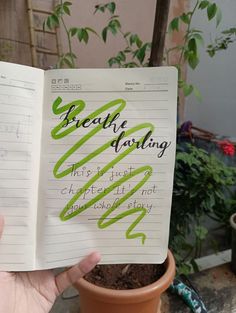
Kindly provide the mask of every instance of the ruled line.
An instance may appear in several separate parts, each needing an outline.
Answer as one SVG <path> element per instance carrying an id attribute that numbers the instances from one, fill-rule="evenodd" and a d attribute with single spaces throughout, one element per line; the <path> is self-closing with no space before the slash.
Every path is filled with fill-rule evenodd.
<path id="1" fill-rule="evenodd" d="M 33 109 L 32 106 L 28 106 L 20 104 L 10 103 L 6 103 L 2 102 L 1 104 L 0 102 L 0 105 L 4 105 L 11 106 L 20 107 L 29 109 Z"/>
<path id="2" fill-rule="evenodd" d="M 35 91 L 35 89 L 33 88 L 24 87 L 15 85 L 7 84 L 0 83 L 0 86 L 12 87 L 13 88 L 18 88 L 26 90 Z"/>
<path id="3" fill-rule="evenodd" d="M 106 256 L 116 256 L 114 255 L 122 256 L 122 255 L 126 256 L 131 255 L 129 256 L 141 255 L 143 256 L 148 255 L 157 256 L 161 254 L 157 253 L 146 253 L 148 252 L 143 253 L 139 253 L 135 252 L 131 253 L 122 253 L 118 252 L 118 254 L 112 253 L 103 253 L 103 257 Z M 56 260 L 44 261 L 47 263 L 52 263 L 65 261 L 70 260 L 74 260 L 78 259 L 78 257 L 84 257 L 80 255 L 77 256 L 77 257 L 73 257 L 62 259 L 61 258 Z"/>
<path id="4" fill-rule="evenodd" d="M 68 250 L 63 248 L 63 251 L 54 252 L 48 251 L 50 252 L 46 252 L 46 255 L 55 255 L 65 253 L 63 252 L 72 253 L 72 252 L 76 253 L 75 249 L 70 249 Z M 80 251 L 90 249 L 106 248 L 110 248 L 113 246 L 96 245 L 92 245 L 94 246 L 91 246 L 80 248 Z M 116 247 L 119 248 L 135 248 L 135 247 L 128 245 L 117 245 L 116 243 Z M 160 248 L 160 246 L 158 245 L 146 245 L 142 248 Z M 146 254 L 145 252 L 144 254 Z"/>
<path id="5" fill-rule="evenodd" d="M 28 144 L 32 145 L 32 142 L 30 142 L 24 141 L 26 142 L 22 141 L 14 141 L 4 140 L 0 140 L 0 143 L 17 144 Z"/>
<path id="6" fill-rule="evenodd" d="M 74 244 L 72 243 L 84 242 L 88 241 L 95 240 L 95 238 L 90 238 L 92 239 L 82 239 L 72 240 L 62 241 L 58 242 L 58 241 L 49 242 L 45 242 L 44 246 L 58 245 L 71 243 Z M 100 240 L 104 241 L 108 240 L 108 241 L 116 239 L 123 239 L 123 237 L 109 238 L 100 237 L 96 237 L 96 240 Z M 156 240 L 160 239 L 160 236 L 156 237 L 148 237 L 148 239 L 152 240 Z"/>
<path id="7" fill-rule="evenodd" d="M 0 92 L 0 96 L 8 96 L 10 98 L 11 97 L 15 98 L 18 97 L 16 98 L 28 99 L 32 99 L 32 97 L 28 97 L 17 95 L 12 95 L 1 93 Z"/>
<path id="8" fill-rule="evenodd" d="M 21 116 L 25 117 L 30 118 L 33 116 L 29 114 L 15 113 L 14 111 L 14 116 Z M 0 112 L 0 114 L 5 115 L 12 115 L 12 113 L 4 112 Z"/>
<path id="9" fill-rule="evenodd" d="M 67 179 L 63 178 L 63 182 L 81 182 L 85 183 L 85 180 L 80 180 L 75 178 L 77 177 L 75 175 L 74 179 Z M 167 181 L 168 180 L 148 180 L 149 183 L 163 183 Z M 61 180 L 54 178 L 56 179 L 48 179 L 48 181 L 57 182 L 61 182 Z M 140 180 L 130 180 L 128 181 L 129 183 L 134 182 L 134 183 L 136 182 L 140 182 Z M 98 181 L 99 183 L 104 182 L 108 182 L 107 178 L 106 180 L 101 180 L 99 179 Z"/>
<path id="10" fill-rule="evenodd" d="M 159 90 L 114 90 L 116 91 L 108 90 L 72 90 L 66 90 L 62 89 L 58 90 L 52 90 L 51 88 L 51 93 L 69 93 L 74 94 L 74 93 L 78 94 L 85 93 L 121 93 L 166 93 L 170 90 L 167 89 Z"/>
<path id="11" fill-rule="evenodd" d="M 79 234 L 90 233 L 91 235 L 91 230 L 87 231 L 81 230 L 82 231 L 68 232 L 62 233 L 64 232 L 54 233 L 44 234 L 46 238 L 55 236 L 64 235 L 62 236 L 66 235 L 70 235 Z M 142 227 L 142 231 L 144 232 L 151 231 L 157 232 L 159 230 L 155 228 L 151 229 L 143 229 Z M 110 229 L 106 229 L 106 233 L 116 233 L 121 231 L 119 231 Z M 129 223 L 130 225 L 130 222 Z"/>
<path id="12" fill-rule="evenodd" d="M 70 197 L 65 197 L 61 198 L 55 197 L 47 197 L 47 200 L 59 200 L 59 201 L 69 200 L 72 198 Z M 120 196 L 120 194 L 114 194 L 114 196 L 115 197 L 111 198 L 104 197 L 100 200 L 105 200 L 109 201 L 117 199 L 116 198 L 115 196 Z M 146 200 L 160 200 L 165 198 L 163 197 L 157 197 L 153 198 L 149 198 Z M 144 197 L 138 198 L 139 197 L 135 197 L 135 200 L 144 200 Z M 100 192 L 102 193 L 92 194 L 92 196 L 96 196 L 97 194 L 101 194 L 104 192 Z M 89 199 L 82 199 L 86 201 Z M 123 197 L 118 198 L 120 199 Z"/>

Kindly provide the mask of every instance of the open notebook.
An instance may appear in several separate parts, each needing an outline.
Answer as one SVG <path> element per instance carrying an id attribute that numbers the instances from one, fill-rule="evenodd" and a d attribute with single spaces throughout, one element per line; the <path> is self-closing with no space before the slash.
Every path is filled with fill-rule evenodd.
<path id="1" fill-rule="evenodd" d="M 0 270 L 29 270 L 58 267 L 72 265 L 93 250 L 99 250 L 102 256 L 102 263 L 162 263 L 166 257 L 167 252 L 175 154 L 177 95 L 177 70 L 172 67 L 128 69 L 96 69 L 54 70 L 47 71 L 9 63 L 0 62 L 0 214 L 5 217 L 5 226 L 3 236 L 0 242 Z"/>

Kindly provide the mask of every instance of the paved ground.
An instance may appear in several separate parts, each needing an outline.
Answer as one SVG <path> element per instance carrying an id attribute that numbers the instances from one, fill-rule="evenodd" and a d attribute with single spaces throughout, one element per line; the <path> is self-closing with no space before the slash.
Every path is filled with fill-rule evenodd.
<path id="1" fill-rule="evenodd" d="M 210 269 L 190 276 L 191 282 L 200 293 L 210 313 L 236 313 L 236 276 L 231 272 L 229 264 L 228 264 Z M 79 313 L 79 298 L 78 296 L 71 299 L 64 300 L 67 298 L 77 294 L 76 290 L 70 289 L 63 295 L 63 299 L 59 298 L 52 309 L 51 313 Z M 166 293 L 163 298 L 162 313 L 189 313 L 191 312 L 181 300 L 177 296 Z"/>
<path id="2" fill-rule="evenodd" d="M 199 291 L 202 298 L 207 308 L 209 313 L 236 313 L 236 276 L 231 272 L 229 264 L 224 265 L 216 267 L 214 269 L 203 271 L 194 275 L 190 276 L 190 279 L 195 288 Z M 180 299 L 176 296 L 167 294 L 164 298 L 163 313 L 187 313 L 191 312 Z"/>

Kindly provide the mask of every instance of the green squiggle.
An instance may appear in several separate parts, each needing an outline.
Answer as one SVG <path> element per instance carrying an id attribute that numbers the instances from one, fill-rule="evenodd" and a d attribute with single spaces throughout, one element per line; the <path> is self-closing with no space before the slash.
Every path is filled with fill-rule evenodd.
<path id="1" fill-rule="evenodd" d="M 112 119 L 116 114 L 121 112 L 124 108 L 126 104 L 124 100 L 122 99 L 117 99 L 106 104 L 100 108 L 96 110 L 86 117 L 80 121 L 80 122 L 77 126 L 76 124 L 70 127 L 66 127 L 66 130 L 60 133 L 60 130 L 66 125 L 67 121 L 64 120 L 59 124 L 52 130 L 51 134 L 54 139 L 59 139 L 64 137 L 74 131 L 78 129 L 86 119 L 90 119 L 91 120 L 98 116 L 102 113 L 115 106 L 120 105 L 118 109 L 113 112 L 108 120 L 109 121 L 113 120 Z M 59 115 L 57 114 L 61 114 L 70 109 L 70 107 L 74 105 L 76 107 L 68 116 L 68 120 L 71 121 L 85 108 L 85 104 L 84 101 L 80 100 L 74 101 L 61 107 L 59 107 L 62 101 L 63 100 L 59 97 L 58 97 L 53 104 L 53 113 Z M 91 132 L 91 136 L 97 133 L 97 131 L 101 130 L 103 126 L 99 125 L 94 129 L 90 132 L 89 131 L 88 136 Z"/>
<path id="2" fill-rule="evenodd" d="M 109 219 L 109 221 L 105 221 L 112 212 L 141 188 L 151 176 L 152 172 L 152 167 L 146 166 L 137 169 L 133 171 L 128 175 L 123 177 L 108 187 L 103 194 L 100 194 L 92 199 L 75 211 L 69 214 L 67 214 L 70 209 L 83 193 L 83 191 L 89 188 L 104 174 L 110 169 L 137 148 L 135 144 L 124 151 L 113 160 L 104 166 L 102 170 L 91 178 L 71 199 L 64 208 L 60 214 L 61 221 L 65 221 L 81 213 L 106 196 L 117 187 L 121 185 L 133 177 L 143 172 L 147 172 L 150 174 L 144 176 L 142 180 L 108 210 L 104 213 L 98 221 L 98 227 L 102 229 L 129 215 L 140 213 L 138 217 L 130 226 L 126 232 L 126 238 L 129 239 L 138 237 L 142 237 L 142 242 L 143 244 L 147 236 L 143 233 L 139 233 L 131 234 L 136 225 L 143 219 L 147 212 L 146 208 L 133 208 L 119 214 L 114 218 Z M 55 178 L 61 178 L 66 176 L 76 169 L 79 168 L 110 147 L 113 140 L 118 137 L 115 137 L 97 149 L 69 168 L 58 173 L 59 170 L 65 161 L 87 141 L 103 128 L 100 124 L 83 137 L 60 158 L 56 164 L 53 171 Z M 114 106 L 120 104 L 119 108 L 111 114 L 109 120 L 111 120 L 115 115 L 123 110 L 126 104 L 124 100 L 118 99 L 108 103 L 92 113 L 83 120 L 90 118 L 91 119 Z M 81 126 L 83 121 L 81 120 L 79 125 L 70 127 L 65 131 L 60 133 L 61 128 L 65 125 L 65 121 L 63 121 L 52 130 L 52 138 L 57 139 L 62 138 Z M 126 131 L 124 137 L 127 137 L 132 134 L 143 129 L 154 131 L 154 126 L 150 123 L 144 123 L 135 126 Z M 62 101 L 60 97 L 54 102 L 53 111 L 56 114 L 61 114 L 64 110 L 68 110 L 68 104 L 58 109 L 58 107 Z M 68 118 L 70 121 L 75 115 L 75 110 L 78 114 L 84 107 L 84 102 L 79 100 L 72 103 L 79 107 L 72 111 Z M 144 135 L 139 141 L 141 142 L 145 139 Z"/>

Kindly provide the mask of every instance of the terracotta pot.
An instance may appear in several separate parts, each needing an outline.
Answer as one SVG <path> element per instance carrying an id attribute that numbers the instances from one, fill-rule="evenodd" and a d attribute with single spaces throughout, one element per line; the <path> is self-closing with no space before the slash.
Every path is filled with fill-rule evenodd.
<path id="1" fill-rule="evenodd" d="M 79 290 L 80 298 L 80 305 L 81 309 L 80 313 L 159 313 L 161 304 L 160 295 L 167 289 L 174 279 L 175 273 L 175 262 L 172 254 L 169 250 L 165 263 L 166 271 L 160 279 L 150 285 L 140 288 L 129 290 L 114 290 L 97 286 L 81 278 L 75 286 Z"/>
<path id="2" fill-rule="evenodd" d="M 236 213 L 235 213 L 231 216 L 230 221 L 230 222 L 232 230 L 232 241 L 231 245 L 232 249 L 231 264 L 232 271 L 236 274 Z"/>

